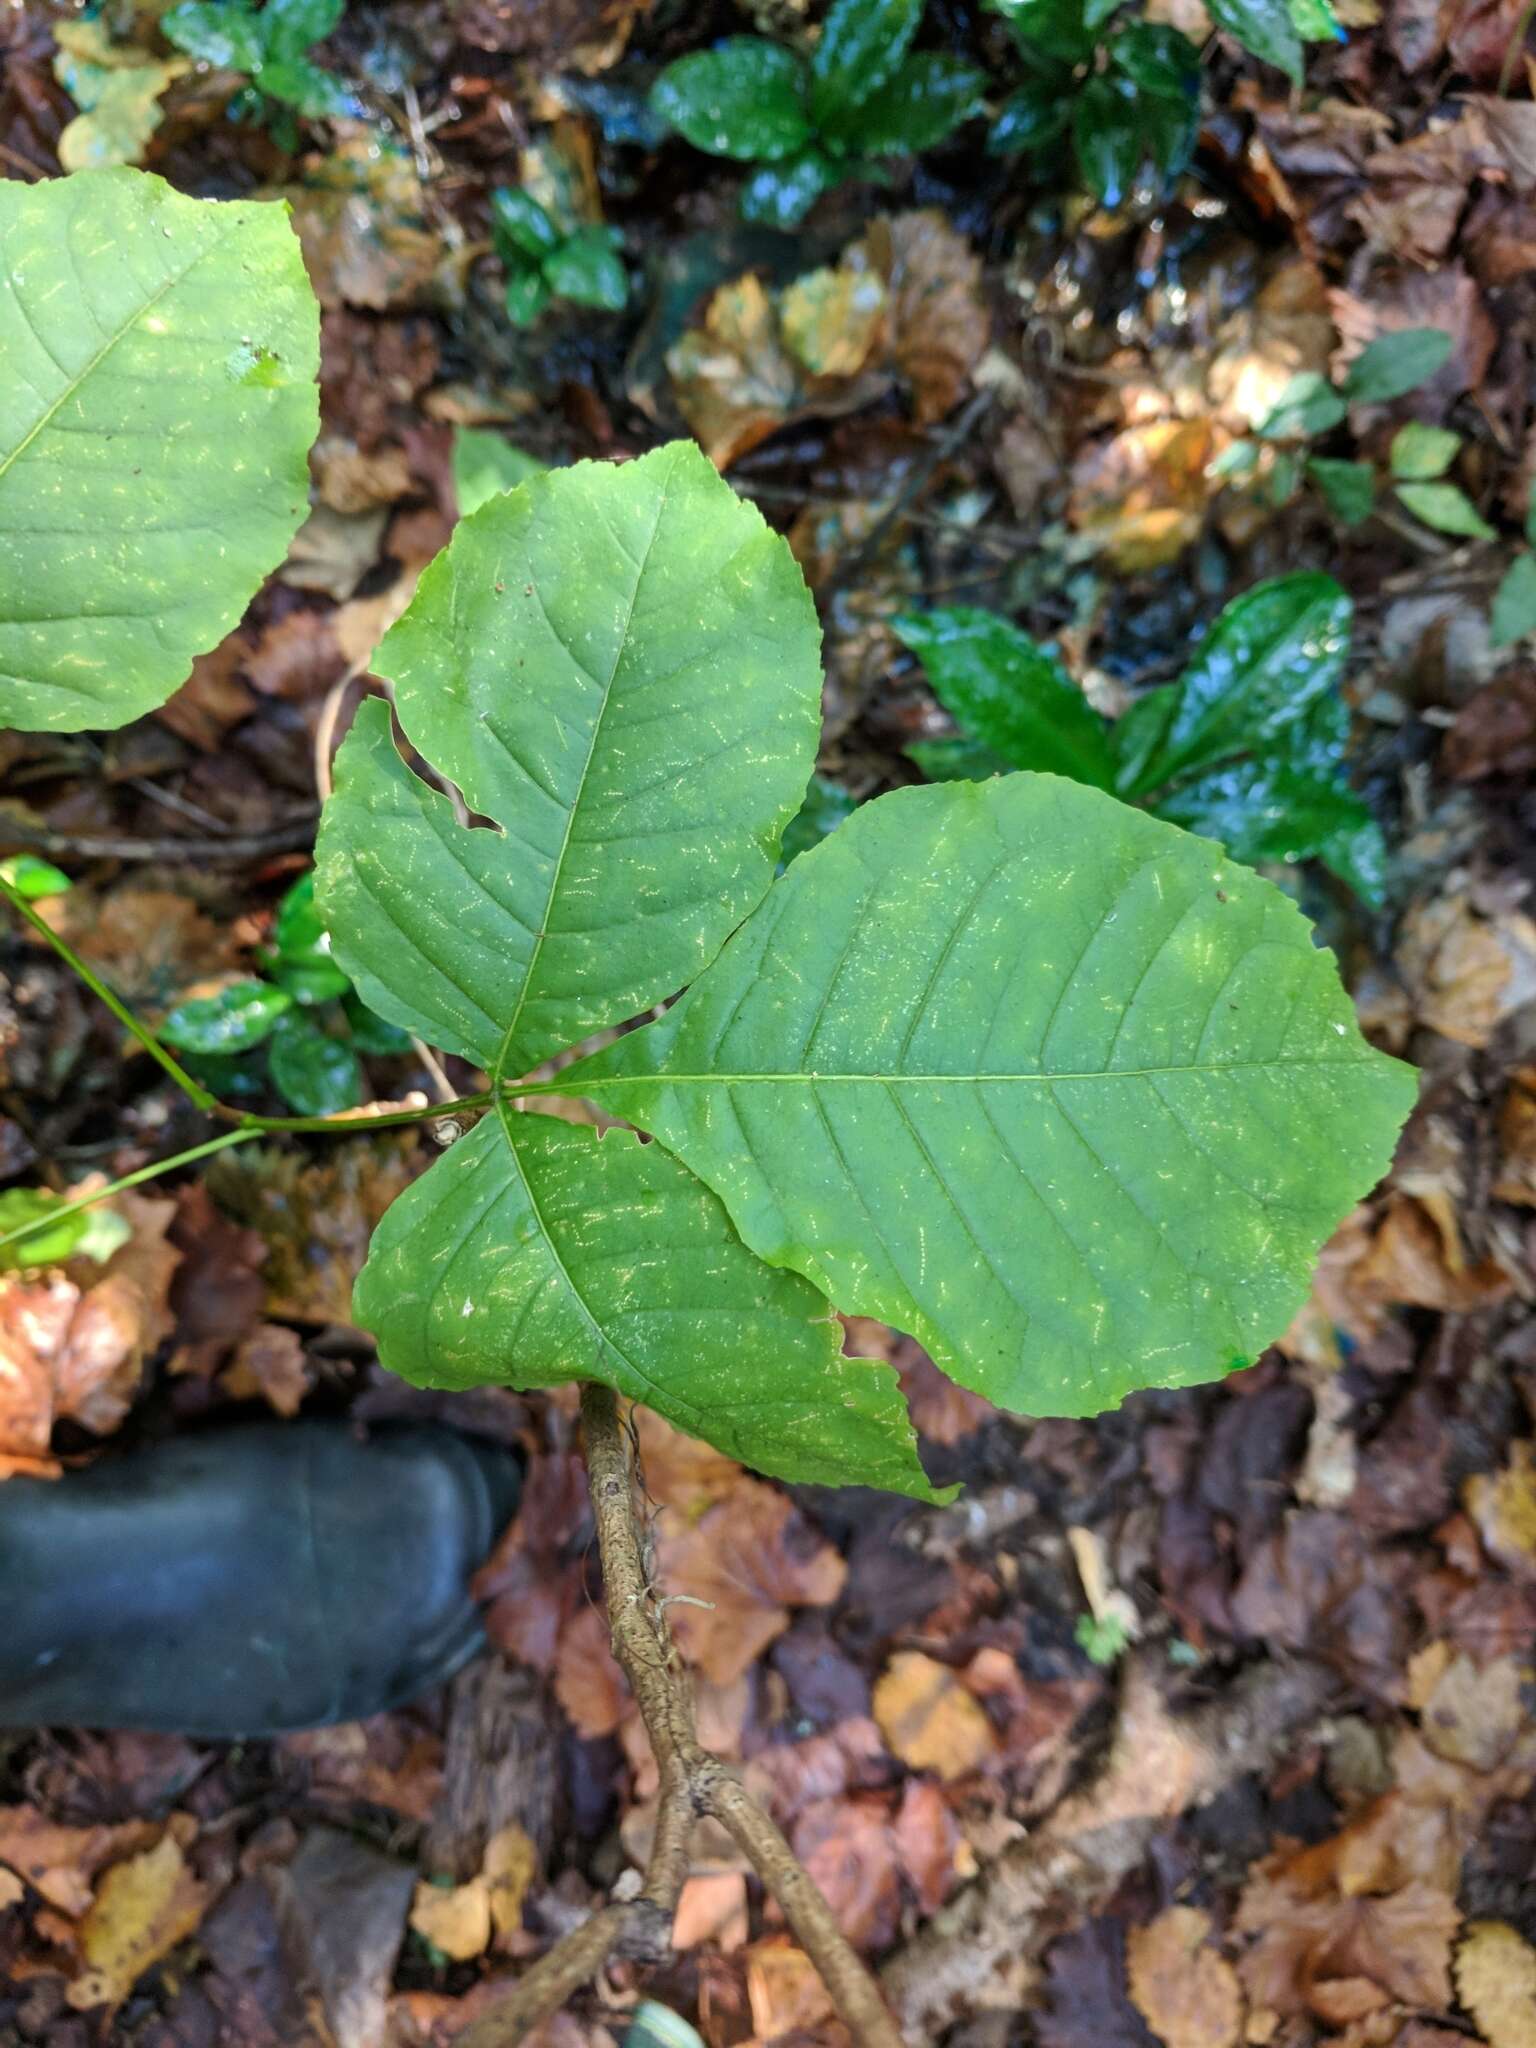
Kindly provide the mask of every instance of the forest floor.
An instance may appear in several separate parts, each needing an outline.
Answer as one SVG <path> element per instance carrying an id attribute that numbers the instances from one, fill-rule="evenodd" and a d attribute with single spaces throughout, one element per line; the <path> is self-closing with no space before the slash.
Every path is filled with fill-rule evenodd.
<path id="1" fill-rule="evenodd" d="M 621 0 L 354 5 L 320 56 L 358 90 L 360 117 L 302 124 L 293 138 L 227 118 L 228 80 L 181 77 L 142 160 L 190 193 L 288 195 L 325 312 L 315 515 L 242 624 L 161 712 L 108 736 L 0 734 L 0 851 L 46 855 L 73 881 L 48 914 L 105 977 L 150 1013 L 254 969 L 280 897 L 306 870 L 331 749 L 366 688 L 365 657 L 454 522 L 453 435 L 475 426 L 546 462 L 627 456 L 691 430 L 791 541 L 822 608 L 828 680 L 821 771 L 857 799 L 918 778 L 906 747 L 949 727 L 887 621 L 912 603 L 988 604 L 1059 644 L 1103 710 L 1172 675 L 1225 600 L 1281 569 L 1328 568 L 1355 598 L 1353 778 L 1386 828 L 1391 863 L 1380 911 L 1309 867 L 1295 883 L 1340 960 L 1369 1036 L 1422 1068 L 1422 1096 L 1388 1179 L 1324 1252 L 1311 1305 L 1281 1343 L 1223 1385 L 1138 1396 L 1093 1421 L 1016 1419 L 947 1383 L 909 1340 L 864 1324 L 852 1336 L 900 1366 L 931 1472 L 964 1488 L 952 1507 L 766 1483 L 646 1417 L 639 1433 L 663 1583 L 711 1746 L 741 1764 L 884 1982 L 913 2043 L 1054 2048 L 1529 2048 L 1536 2039 L 1536 1322 L 1535 665 L 1489 643 L 1488 603 L 1520 534 L 1536 456 L 1536 109 L 1524 68 L 1501 94 L 1517 0 L 1351 0 L 1347 43 L 1309 53 L 1305 90 L 1219 44 L 1196 162 L 1171 195 L 1107 210 L 960 135 L 877 184 L 847 185 L 788 237 L 739 224 L 735 168 L 648 134 L 642 96 L 658 65 L 725 32 L 807 33 L 804 0 L 746 10 Z M 152 2048 L 441 2048 L 644 1853 L 656 1775 L 605 1637 L 573 1395 L 420 1394 L 381 1373 L 349 1307 L 370 1227 L 435 1148 L 412 1134 L 338 1143 L 275 1139 L 119 1201 L 130 1234 L 107 1262 L 0 1278 L 0 1455 L 7 1471 L 47 1471 L 237 1413 L 445 1416 L 523 1447 L 525 1505 L 480 1578 L 495 1654 L 407 1712 L 267 1743 L 60 1731 L 0 1738 L 0 2042 Z M 196 1143 L 208 1127 L 33 936 L 0 933 L 0 1179 L 72 1189 Z M 1405 417 L 1459 433 L 1458 480 L 1505 540 L 1438 534 L 1392 509 L 1345 529 L 1317 492 L 1237 489 L 1211 466 L 1297 371 L 1336 369 L 1377 334 L 1415 325 L 1452 336 L 1444 369 L 1396 407 L 1355 408 L 1325 446 L 1376 466 Z M 703 1844 L 669 1965 L 642 1981 L 621 1965 L 542 2033 L 545 2048 L 618 2043 L 641 1996 L 675 2008 L 711 2048 L 844 2042 L 806 1962 L 725 1842 Z M 520 182 L 620 228 L 636 283 L 626 312 L 557 308 L 525 333 L 503 316 L 487 194 Z M 0 175 L 53 176 L 72 104 L 55 74 L 57 8 L 0 7 Z M 827 291 L 813 372 L 785 349 L 777 293 L 860 243 L 895 268 L 880 318 Z M 993 18 L 932 0 L 924 37 L 1000 64 Z M 435 1078 L 411 1052 L 367 1058 L 373 1099 L 431 1094 Z"/>

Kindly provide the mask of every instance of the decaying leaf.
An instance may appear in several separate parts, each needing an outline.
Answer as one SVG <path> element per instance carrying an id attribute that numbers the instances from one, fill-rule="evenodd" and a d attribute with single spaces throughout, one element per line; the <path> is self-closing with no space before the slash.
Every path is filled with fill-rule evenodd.
<path id="1" fill-rule="evenodd" d="M 554 1692 L 578 1734 L 589 1740 L 615 1733 L 631 1709 L 632 1700 L 625 1677 L 611 1651 L 608 1622 L 598 1608 L 588 1605 L 577 1612 L 562 1630 L 554 1668 Z"/>
<path id="2" fill-rule="evenodd" d="M 33 1805 L 0 1806 L 0 1867 L 15 1874 L 62 1914 L 78 1919 L 90 1906 L 97 1871 L 152 1844 L 158 1831 L 151 1822 L 133 1821 L 114 1826 L 62 1826 L 51 1821 Z"/>
<path id="3" fill-rule="evenodd" d="M 1536 993 L 1536 923 L 1517 910 L 1481 916 L 1463 895 L 1449 895 L 1411 908 L 1405 920 L 1397 958 L 1420 1021 L 1449 1038 L 1472 1047 L 1486 1047 L 1502 1020 Z"/>
<path id="4" fill-rule="evenodd" d="M 464 1884 L 444 1887 L 426 1881 L 418 1884 L 408 1920 L 412 1929 L 453 1961 L 467 1961 L 484 1953 L 490 1944 L 493 1926 L 489 1885 L 480 1873 Z"/>
<path id="5" fill-rule="evenodd" d="M 1465 1504 L 1490 1555 L 1512 1572 L 1524 1578 L 1536 1578 L 1536 1446 L 1524 1439 L 1513 1444 L 1504 1469 L 1492 1474 L 1476 1474 L 1468 1479 L 1464 1492 Z"/>
<path id="6" fill-rule="evenodd" d="M 1470 1923 L 1454 1958 L 1458 1999 L 1474 2019 L 1490 2048 L 1528 2048 L 1536 2038 L 1536 1950 L 1513 1928 L 1497 1920 Z"/>
<path id="7" fill-rule="evenodd" d="M 236 1399 L 264 1399 L 275 1413 L 288 1418 L 296 1414 L 313 1380 L 301 1340 L 295 1332 L 283 1325 L 262 1322 L 242 1339 L 234 1358 L 220 1378 L 224 1391 Z"/>
<path id="8" fill-rule="evenodd" d="M 1210 1916 L 1194 1907 L 1172 1906 L 1146 1925 L 1130 1929 L 1127 1938 L 1128 1985 L 1132 2001 L 1166 2048 L 1235 2048 L 1241 2036 L 1245 2005 L 1236 1973 L 1209 1940 Z"/>
<path id="9" fill-rule="evenodd" d="M 190 1816 L 176 1815 L 158 1844 L 108 1869 L 80 1926 L 79 1947 L 87 1968 L 67 1985 L 67 2001 L 78 2010 L 121 2006 L 140 1977 L 198 1928 L 213 1893 L 191 1870 L 184 1851 L 198 1832 Z"/>
<path id="10" fill-rule="evenodd" d="M 438 239 L 425 225 L 421 187 L 410 153 L 369 125 L 336 122 L 337 145 L 332 155 L 305 163 L 303 183 L 285 188 L 309 272 L 323 307 L 350 305 L 379 310 L 411 303 L 436 272 L 442 249 Z"/>
<path id="11" fill-rule="evenodd" d="M 895 1654 L 874 1689 L 873 1713 L 891 1751 L 914 1770 L 931 1770 L 947 1782 L 979 1769 L 996 1754 L 999 1743 L 985 1711 L 952 1670 L 923 1653 L 907 1651 Z"/>

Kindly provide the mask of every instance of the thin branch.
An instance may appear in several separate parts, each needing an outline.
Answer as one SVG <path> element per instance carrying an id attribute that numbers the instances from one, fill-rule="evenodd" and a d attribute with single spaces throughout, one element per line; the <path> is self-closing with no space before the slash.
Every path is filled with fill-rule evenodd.
<path id="1" fill-rule="evenodd" d="M 639 1531 L 633 1473 L 615 1394 L 607 1387 L 587 1383 L 581 1390 L 589 1482 L 595 1516 L 613 1648 L 631 1686 L 660 1769 L 661 1791 L 655 1837 L 644 1883 L 635 1899 L 610 1904 L 558 1943 L 503 1998 L 459 2037 L 455 2048 L 513 2048 L 613 1958 L 659 1961 L 667 1954 L 678 1899 L 689 1872 L 689 1847 L 695 1819 L 712 1816 L 732 1835 L 818 1969 L 856 2048 L 903 2048 L 903 2040 L 875 1983 L 837 1926 L 830 1907 L 770 1817 L 750 1796 L 735 1773 L 698 1742 L 689 1678 L 671 1638 L 664 1605 L 652 1588 Z"/>
<path id="2" fill-rule="evenodd" d="M 132 861 L 219 863 L 246 861 L 312 847 L 317 809 L 303 808 L 265 832 L 241 835 L 140 838 L 125 836 L 75 835 L 47 828 L 22 816 L 15 806 L 0 807 L 0 844 L 19 845 L 54 856 Z"/>
<path id="3" fill-rule="evenodd" d="M 0 1235 L 0 1250 L 37 1233 L 47 1231 L 69 1216 L 96 1205 L 159 1176 L 239 1144 L 252 1141 L 262 1134 L 256 1130 L 237 1129 L 224 1132 L 205 1142 L 166 1159 L 155 1161 L 86 1194 L 47 1208 L 41 1215 Z"/>

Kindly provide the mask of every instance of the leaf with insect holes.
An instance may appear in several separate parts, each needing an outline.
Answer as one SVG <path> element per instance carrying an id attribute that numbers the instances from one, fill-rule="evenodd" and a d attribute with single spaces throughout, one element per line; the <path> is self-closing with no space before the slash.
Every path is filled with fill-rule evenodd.
<path id="1" fill-rule="evenodd" d="M 1283 1330 L 1306 1294 L 1313 1257 L 1333 1226 L 1384 1169 L 1414 1092 L 1413 1073 L 1365 1044 L 1331 959 L 1287 897 L 1203 842 L 1072 782 L 1024 772 L 989 782 L 903 790 L 866 806 L 793 866 L 669 1015 L 584 1060 L 550 1084 L 649 1130 L 719 1194 L 746 1243 L 770 1264 L 805 1273 L 846 1313 L 868 1314 L 912 1332 L 952 1377 L 1001 1404 L 1033 1413 L 1093 1413 L 1140 1386 L 1189 1384 L 1234 1368 Z"/>
<path id="2" fill-rule="evenodd" d="M 0 549 L 6 564 L 0 595 L 0 726 L 61 731 L 117 727 L 159 705 L 186 679 L 195 658 L 233 628 L 264 575 L 278 564 L 309 507 L 307 453 L 318 429 L 318 311 L 284 205 L 188 199 L 154 176 L 119 166 L 32 185 L 12 179 L 0 190 Z"/>

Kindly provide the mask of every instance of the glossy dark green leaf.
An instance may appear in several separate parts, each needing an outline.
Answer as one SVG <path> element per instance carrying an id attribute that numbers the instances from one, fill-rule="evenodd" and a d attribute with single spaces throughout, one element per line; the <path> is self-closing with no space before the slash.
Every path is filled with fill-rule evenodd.
<path id="1" fill-rule="evenodd" d="M 1096 23 L 1090 21 L 1083 0 L 993 0 L 993 10 L 1001 16 L 1026 56 L 1039 52 L 1072 67 L 1087 58 L 1094 48 Z"/>
<path id="2" fill-rule="evenodd" d="M 289 1012 L 278 1019 L 267 1043 L 268 1071 L 275 1089 L 295 1113 L 305 1116 L 327 1116 L 358 1106 L 363 1099 L 362 1074 L 354 1047 L 325 1033 L 299 1012 Z"/>
<path id="3" fill-rule="evenodd" d="M 849 791 L 840 784 L 819 774 L 813 774 L 801 809 L 786 828 L 781 843 L 782 864 L 786 865 L 826 837 L 856 810 L 856 801 Z"/>
<path id="4" fill-rule="evenodd" d="M 1108 47 L 1109 61 L 1146 92 L 1187 102 L 1198 94 L 1200 77 L 1199 52 L 1187 36 L 1169 24 L 1133 21 L 1115 35 Z"/>
<path id="5" fill-rule="evenodd" d="M 851 166 L 833 160 L 814 147 L 786 160 L 759 166 L 743 184 L 738 208 L 744 220 L 785 231 L 798 225 L 821 196 L 851 174 Z"/>
<path id="6" fill-rule="evenodd" d="M 258 15 L 241 0 L 188 0 L 160 15 L 159 29 L 173 45 L 195 59 L 221 70 L 233 70 L 250 76 L 260 69 L 266 54 L 266 41 Z"/>
<path id="7" fill-rule="evenodd" d="M 1315 457 L 1307 461 L 1307 474 L 1316 484 L 1333 514 L 1346 526 L 1358 525 L 1370 516 L 1374 506 L 1376 483 L 1375 473 L 1369 464 L 1352 461 Z"/>
<path id="8" fill-rule="evenodd" d="M 1346 370 L 1341 387 L 1346 397 L 1353 403 L 1386 403 L 1427 383 L 1448 360 L 1453 346 L 1451 334 L 1434 328 L 1407 328 L 1384 334 L 1366 346 Z"/>
<path id="9" fill-rule="evenodd" d="M 1523 551 L 1515 557 L 1496 590 L 1491 607 L 1490 632 L 1491 644 L 1496 647 L 1508 646 L 1536 632 L 1536 558 Z"/>
<path id="10" fill-rule="evenodd" d="M 1179 98 L 1138 88 L 1137 111 L 1142 131 L 1144 154 L 1166 187 L 1187 168 L 1193 157 L 1200 130 L 1200 108 L 1197 94 Z"/>
<path id="11" fill-rule="evenodd" d="M 505 289 L 504 300 L 507 313 L 515 326 L 524 327 L 533 325 L 549 304 L 551 296 L 550 289 L 541 271 L 530 267 L 510 273 Z"/>
<path id="12" fill-rule="evenodd" d="M 333 957 L 329 934 L 314 903 L 314 880 L 312 870 L 291 887 L 278 907 L 273 930 L 274 955 L 267 964 L 271 978 L 301 1005 L 310 1006 L 336 998 L 351 988 L 350 980 Z"/>
<path id="13" fill-rule="evenodd" d="M 355 1045 L 360 1052 L 375 1056 L 396 1056 L 412 1050 L 411 1034 L 376 1014 L 353 992 L 342 999 L 342 1007 Z"/>
<path id="14" fill-rule="evenodd" d="M 921 52 L 907 60 L 893 78 L 838 125 L 825 131 L 829 147 L 870 156 L 913 154 L 935 147 L 977 110 L 987 75 L 962 59 L 942 53 Z"/>
<path id="15" fill-rule="evenodd" d="M 1260 584 L 1225 607 L 1169 695 L 1154 698 L 1121 748 L 1135 744 L 1139 758 L 1132 773 L 1122 752 L 1120 794 L 1133 798 L 1238 753 L 1260 752 L 1318 700 L 1337 689 L 1347 656 L 1352 609 L 1349 597 L 1332 578 L 1317 572 L 1300 572 Z M 1166 722 L 1150 747 L 1144 744 L 1155 719 L 1166 712 Z"/>
<path id="16" fill-rule="evenodd" d="M 264 63 L 255 80 L 260 91 L 290 107 L 306 119 L 357 118 L 366 110 L 342 78 L 327 69 L 300 59 Z"/>
<path id="17" fill-rule="evenodd" d="M 544 261 L 542 274 L 555 295 L 582 306 L 610 311 L 622 311 L 628 300 L 628 274 L 617 246 L 615 230 L 594 224 L 578 230 Z"/>
<path id="18" fill-rule="evenodd" d="M 159 1036 L 173 1048 L 201 1054 L 222 1055 L 248 1051 L 268 1037 L 277 1022 L 292 1006 L 292 998 L 283 990 L 267 982 L 251 979 L 232 984 L 213 996 L 189 999 L 173 1008 L 160 1027 Z"/>
<path id="19" fill-rule="evenodd" d="M 796 54 L 760 38 L 744 36 L 725 40 L 709 50 L 693 53 L 666 67 L 651 90 L 652 110 L 696 147 L 709 153 L 751 161 L 776 161 L 798 153 L 811 138 L 811 125 L 807 105 L 807 80 Z"/>
<path id="20" fill-rule="evenodd" d="M 988 152 L 997 155 L 1042 151 L 1057 141 L 1064 134 L 1071 117 L 1071 77 L 1036 74 L 1004 102 L 987 138 Z"/>
<path id="21" fill-rule="evenodd" d="M 1106 790 L 1113 787 L 1115 763 L 1106 725 L 1059 661 L 1009 621 L 993 613 L 970 607 L 898 615 L 891 623 L 898 637 L 922 662 L 936 697 L 961 725 L 1015 767 L 1055 772 Z"/>
<path id="22" fill-rule="evenodd" d="M 532 194 L 520 187 L 500 187 L 490 194 L 490 209 L 494 229 L 522 254 L 540 262 L 560 245 L 561 232 L 546 210 Z"/>
<path id="23" fill-rule="evenodd" d="M 822 129 L 838 121 L 848 110 L 864 104 L 894 76 L 908 50 L 922 15 L 924 0 L 833 0 L 809 62 L 811 116 Z"/>
<path id="24" fill-rule="evenodd" d="M 1118 207 L 1128 195 L 1144 157 L 1144 138 L 1138 113 L 1136 89 L 1129 80 L 1106 72 L 1087 79 L 1078 93 L 1072 116 L 1072 133 L 1079 167 L 1088 190 L 1107 207 Z"/>
<path id="25" fill-rule="evenodd" d="M 1328 431 L 1346 417 L 1348 407 L 1330 383 L 1317 372 L 1301 372 L 1289 380 L 1270 409 L 1256 425 L 1255 430 L 1264 439 L 1310 438 Z"/>
<path id="26" fill-rule="evenodd" d="M 1390 450 L 1389 467 L 1394 478 L 1412 481 L 1425 481 L 1442 477 L 1461 447 L 1461 437 L 1455 432 L 1419 421 L 1409 421 L 1395 432 Z"/>
<path id="27" fill-rule="evenodd" d="M 980 741 L 964 736 L 954 736 L 912 741 L 903 750 L 929 782 L 968 781 L 984 781 L 996 775 L 1010 772 L 1010 764 Z"/>
<path id="28" fill-rule="evenodd" d="M 259 20 L 269 59 L 291 59 L 300 56 L 313 45 L 329 36 L 339 24 L 345 11 L 345 0 L 266 0 Z"/>
<path id="29" fill-rule="evenodd" d="M 1434 530 L 1458 537 L 1493 540 L 1496 532 L 1482 517 L 1463 491 L 1455 485 L 1435 482 L 1399 482 L 1396 488 L 1399 499 L 1417 518 Z"/>
<path id="30" fill-rule="evenodd" d="M 1303 73 L 1303 43 L 1293 22 L 1288 0 L 1210 0 L 1209 12 L 1217 26 L 1233 35 L 1245 49 L 1284 72 L 1298 86 Z"/>

